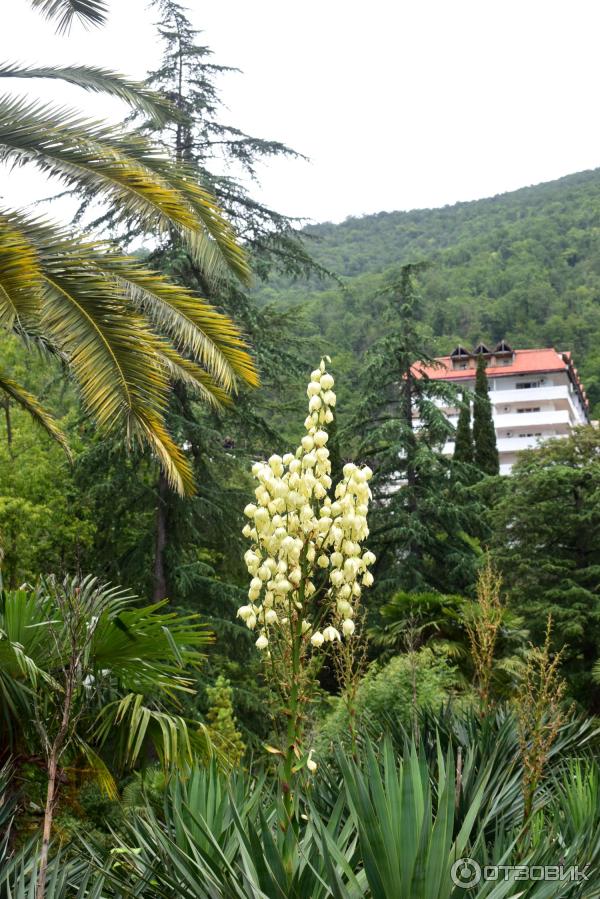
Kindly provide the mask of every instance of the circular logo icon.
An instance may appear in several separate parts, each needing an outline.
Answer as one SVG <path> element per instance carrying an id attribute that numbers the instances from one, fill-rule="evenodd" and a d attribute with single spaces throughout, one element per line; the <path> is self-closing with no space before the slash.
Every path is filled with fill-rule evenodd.
<path id="1" fill-rule="evenodd" d="M 451 878 L 454 885 L 464 889 L 468 889 L 475 886 L 480 882 L 482 874 L 480 865 L 475 860 L 465 857 L 457 860 L 453 865 L 451 869 Z"/>

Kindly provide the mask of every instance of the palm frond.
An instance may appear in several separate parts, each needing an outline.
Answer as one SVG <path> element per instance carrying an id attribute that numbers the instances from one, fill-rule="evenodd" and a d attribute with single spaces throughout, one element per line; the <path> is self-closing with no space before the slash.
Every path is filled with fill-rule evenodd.
<path id="1" fill-rule="evenodd" d="M 175 766 L 185 768 L 193 763 L 193 753 L 191 731 L 186 720 L 181 716 L 155 709 L 146 704 L 142 695 L 131 693 L 114 702 L 103 706 L 97 722 L 97 728 L 94 735 L 101 745 L 110 736 L 113 740 L 120 730 L 123 736 L 123 754 L 126 764 L 134 765 L 149 741 L 157 753 L 164 768 L 169 769 Z"/>
<path id="2" fill-rule="evenodd" d="M 19 227 L 14 217 L 0 209 L 0 326 L 11 328 L 22 318 L 33 315 L 39 307 L 42 283 L 42 274 L 37 250 L 23 229 Z"/>
<path id="3" fill-rule="evenodd" d="M 46 175 L 56 178 L 67 187 L 90 193 L 97 200 L 111 202 L 116 212 L 114 222 L 155 233 L 172 235 L 175 229 L 192 251 L 200 255 L 200 262 L 208 278 L 218 278 L 225 265 L 244 281 L 250 280 L 246 255 L 237 242 L 232 227 L 224 218 L 213 197 L 197 183 L 195 174 L 182 166 L 177 166 L 141 135 L 86 119 L 70 110 L 4 95 L 0 100 L 0 159 L 15 165 L 33 164 Z M 210 260 L 215 270 L 207 268 Z"/>
<path id="4" fill-rule="evenodd" d="M 120 426 L 130 439 L 149 445 L 159 459 L 173 487 L 182 494 L 194 492 L 190 463 L 167 431 L 164 420 L 169 384 L 173 379 L 185 382 L 203 399 L 217 405 L 226 403 L 238 380 L 254 385 L 259 382 L 254 363 L 234 323 L 205 301 L 124 256 L 113 253 L 106 243 L 76 241 L 70 234 L 41 219 L 32 219 L 17 213 L 4 213 L 0 218 L 0 241 L 3 228 L 7 238 L 0 246 L 0 308 L 4 321 L 21 333 L 41 333 L 69 365 L 80 388 L 83 402 L 101 427 L 109 431 Z M 29 250 L 20 268 L 18 258 L 22 246 Z M 34 399 L 29 396 L 30 412 L 34 410 Z"/>
<path id="5" fill-rule="evenodd" d="M 103 759 L 97 754 L 91 746 L 75 732 L 73 739 L 75 746 L 86 760 L 87 764 L 99 786 L 109 798 L 114 800 L 118 799 L 118 789 L 114 778 Z"/>
<path id="6" fill-rule="evenodd" d="M 258 386 L 259 381 L 255 365 L 237 328 L 232 321 L 209 304 L 183 288 L 170 284 L 160 275 L 131 264 L 128 260 L 107 255 L 104 261 L 105 269 L 125 279 L 127 295 L 136 308 L 149 319 L 159 332 L 167 334 L 175 344 L 178 351 L 189 355 L 208 370 L 215 379 L 228 391 L 234 390 L 237 377 L 252 386 Z"/>
<path id="7" fill-rule="evenodd" d="M 187 387 L 193 395 L 197 396 L 209 405 L 218 408 L 230 405 L 231 401 L 230 395 L 217 383 L 211 375 L 198 365 L 190 361 L 178 353 L 173 346 L 166 341 L 161 341 L 159 352 L 159 357 L 166 370 L 170 381 L 174 383 L 179 383 Z"/>
<path id="8" fill-rule="evenodd" d="M 45 270 L 45 285 L 42 324 L 59 348 L 65 353 L 80 387 L 84 402 L 102 428 L 109 430 L 122 426 L 129 438 L 150 444 L 159 458 L 174 489 L 183 494 L 193 492 L 193 478 L 189 463 L 164 426 L 168 381 L 155 350 L 155 339 L 141 316 L 136 315 L 121 302 L 116 283 L 111 287 L 96 271 L 83 269 L 76 264 L 70 267 L 67 259 L 47 259 Z"/>
<path id="9" fill-rule="evenodd" d="M 57 21 L 57 32 L 62 33 L 68 32 L 74 20 L 78 19 L 86 26 L 97 26 L 105 23 L 108 10 L 106 0 L 30 0 L 34 9 L 38 10 L 48 19 Z"/>
<path id="10" fill-rule="evenodd" d="M 51 79 L 64 81 L 90 92 L 106 94 L 122 100 L 137 111 L 141 112 L 162 124 L 179 117 L 178 110 L 164 97 L 140 83 L 132 81 L 121 74 L 107 69 L 90 66 L 25 66 L 17 63 L 7 62 L 0 65 L 0 78 L 37 79 Z"/>
<path id="11" fill-rule="evenodd" d="M 194 495 L 196 488 L 191 463 L 185 456 L 181 448 L 175 442 L 163 424 L 164 415 L 141 410 L 138 415 L 130 417 L 128 422 L 129 432 L 140 444 L 149 446 L 153 451 L 163 470 L 172 489 L 182 496 L 190 496 Z"/>
<path id="12" fill-rule="evenodd" d="M 0 369 L 0 390 L 14 400 L 19 406 L 30 414 L 34 421 L 42 427 L 54 441 L 56 441 L 62 448 L 71 462 L 72 456 L 66 436 L 54 419 L 43 407 L 34 396 Z"/>

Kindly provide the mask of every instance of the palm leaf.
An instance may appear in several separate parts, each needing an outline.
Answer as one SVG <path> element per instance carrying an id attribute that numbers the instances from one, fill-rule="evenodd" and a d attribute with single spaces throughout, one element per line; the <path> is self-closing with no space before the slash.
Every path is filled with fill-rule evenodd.
<path id="1" fill-rule="evenodd" d="M 18 383 L 9 377 L 0 369 L 0 390 L 14 400 L 19 406 L 30 414 L 34 421 L 42 427 L 48 434 L 54 440 L 62 447 L 70 461 L 72 461 L 72 455 L 68 445 L 67 438 L 54 419 L 40 404 L 37 399 Z"/>
<path id="2" fill-rule="evenodd" d="M 232 404 L 228 393 L 214 380 L 213 376 L 199 366 L 182 356 L 166 341 L 161 341 L 159 352 L 160 359 L 166 370 L 169 380 L 174 383 L 179 383 L 187 387 L 192 395 L 196 395 L 209 405 L 218 408 Z"/>
<path id="3" fill-rule="evenodd" d="M 87 764 L 99 786 L 111 800 L 117 800 L 119 795 L 115 779 L 104 761 L 85 740 L 84 741 L 76 732 L 73 736 L 73 741 L 76 747 L 81 753 L 86 760 Z"/>
<path id="4" fill-rule="evenodd" d="M 26 66 L 15 63 L 0 64 L 0 78 L 39 79 L 54 79 L 64 81 L 91 92 L 106 94 L 122 100 L 134 109 L 147 115 L 159 123 L 177 119 L 179 115 L 178 110 L 164 97 L 140 83 L 131 80 L 118 73 L 103 68 L 88 66 Z"/>
<path id="5" fill-rule="evenodd" d="M 193 746 L 197 746 L 205 752 L 212 747 L 204 730 L 196 739 L 191 723 L 181 716 L 155 709 L 146 704 L 141 694 L 130 693 L 118 700 L 104 706 L 98 716 L 93 735 L 95 740 L 101 745 L 110 737 L 119 739 L 123 748 L 123 757 L 126 765 L 135 765 L 145 747 L 150 743 L 158 755 L 164 769 L 184 768 L 192 763 L 194 758 Z"/>
<path id="6" fill-rule="evenodd" d="M 171 379 L 183 381 L 204 399 L 218 405 L 224 403 L 239 379 L 256 385 L 258 380 L 253 362 L 234 323 L 204 301 L 123 256 L 108 252 L 107 244 L 75 241 L 70 235 L 40 219 L 31 219 L 19 214 L 4 214 L 0 222 L 6 234 L 6 263 L 2 267 L 2 248 L 0 244 L 0 286 L 5 285 L 0 304 L 6 324 L 11 324 L 21 333 L 44 334 L 54 350 L 68 363 L 79 385 L 84 403 L 101 427 L 110 430 L 121 426 L 131 439 L 150 446 L 160 461 L 173 487 L 183 494 L 194 492 L 190 463 L 164 427 L 164 416 Z M 29 250 L 22 268 L 18 266 L 18 256 L 21 246 Z"/>
<path id="7" fill-rule="evenodd" d="M 104 269 L 125 279 L 127 294 L 134 306 L 148 318 L 159 332 L 167 335 L 176 345 L 179 352 L 190 354 L 199 364 L 207 368 L 216 380 L 220 382 L 227 391 L 234 389 L 237 375 L 250 386 L 258 386 L 259 380 L 254 363 L 247 351 L 247 347 L 233 322 L 209 304 L 183 288 L 172 285 L 159 275 L 132 264 L 126 259 L 107 255 L 104 260 Z"/>
<path id="8" fill-rule="evenodd" d="M 143 318 L 133 314 L 121 303 L 116 285 L 112 289 L 103 278 L 92 270 L 87 271 L 60 258 L 48 261 L 45 273 L 44 304 L 42 322 L 44 328 L 66 356 L 79 384 L 84 402 L 100 425 L 108 430 L 122 425 L 130 438 L 150 445 L 160 460 L 173 488 L 184 494 L 193 492 L 193 479 L 189 463 L 164 426 L 168 382 L 155 351 L 155 341 Z"/>
<path id="9" fill-rule="evenodd" d="M 39 308 L 42 283 L 42 275 L 38 252 L 23 229 L 19 227 L 17 218 L 0 210 L 0 325 L 11 329 L 23 317 L 32 316 Z"/>
<path id="10" fill-rule="evenodd" d="M 17 165 L 32 164 L 45 174 L 62 182 L 66 187 L 89 193 L 98 201 L 110 201 L 116 211 L 114 222 L 172 236 L 174 229 L 200 258 L 200 262 L 209 278 L 217 278 L 225 265 L 246 282 L 249 278 L 249 270 L 245 254 L 236 241 L 233 230 L 223 217 L 213 197 L 196 182 L 194 173 L 173 163 L 141 135 L 86 119 L 70 110 L 24 99 L 5 96 L 0 99 L 0 158 Z M 209 260 L 213 261 L 214 271 L 206 268 Z"/>
<path id="11" fill-rule="evenodd" d="M 68 32 L 74 19 L 78 19 L 85 25 L 99 26 L 105 23 L 107 14 L 107 3 L 103 0 L 30 0 L 33 8 L 40 11 L 46 18 L 57 21 L 57 32 L 62 33 Z"/>
<path id="12" fill-rule="evenodd" d="M 98 244 L 77 242 L 71 235 L 44 222 L 13 213 L 0 213 L 0 324 L 14 329 L 19 335 L 50 348 L 71 366 L 86 406 L 103 429 L 124 428 L 128 438 L 150 446 L 160 462 L 173 488 L 183 495 L 194 492 L 191 465 L 164 426 L 170 382 L 175 379 L 193 388 L 197 395 L 216 404 L 223 403 L 241 380 L 255 386 L 259 377 L 236 326 L 206 302 Z M 184 241 L 209 283 L 229 271 L 249 281 L 247 258 L 212 196 L 197 181 L 193 171 L 175 164 L 140 134 L 90 121 L 69 110 L 4 95 L 0 100 L 0 160 L 18 166 L 29 164 L 93 201 L 110 202 L 116 213 L 113 224 Z M 165 116 L 170 110 L 150 92 L 107 70 L 85 67 L 29 67 L 7 64 L 0 68 L 0 77 L 62 79 L 88 90 L 109 93 L 146 112 Z M 67 29 L 74 17 L 100 23 L 106 10 L 103 0 L 34 0 L 34 6 Z M 6 381 L 8 389 L 56 436 L 56 425 L 17 384 Z"/>

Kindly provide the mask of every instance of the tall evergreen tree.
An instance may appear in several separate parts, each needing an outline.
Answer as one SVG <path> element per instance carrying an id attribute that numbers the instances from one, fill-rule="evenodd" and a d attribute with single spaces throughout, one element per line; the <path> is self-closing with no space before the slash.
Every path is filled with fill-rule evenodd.
<path id="1" fill-rule="evenodd" d="M 495 475 L 499 474 L 499 459 L 491 403 L 489 398 L 488 383 L 486 372 L 486 362 L 483 354 L 479 354 L 477 361 L 473 421 L 474 463 L 484 474 Z"/>
<path id="2" fill-rule="evenodd" d="M 259 309 L 241 285 L 228 278 L 207 278 L 189 251 L 173 232 L 167 232 L 162 243 L 149 255 L 152 264 L 233 316 L 251 341 L 263 384 L 260 398 L 241 387 L 234 406 L 228 410 L 204 407 L 184 382 L 174 386 L 168 420 L 194 469 L 199 487 L 197 497 L 189 502 L 179 502 L 162 475 L 158 474 L 154 495 L 155 511 L 152 566 L 155 600 L 168 596 L 178 602 L 193 602 L 200 591 L 206 599 L 208 590 L 203 578 L 212 569 L 199 559 L 200 546 L 220 560 L 220 567 L 235 566 L 234 557 L 239 549 L 237 518 L 241 507 L 246 462 L 281 443 L 280 422 L 268 407 L 279 406 L 276 397 L 284 395 L 299 371 L 299 340 L 293 337 L 293 315 L 264 306 Z M 310 270 L 312 263 L 296 228 L 295 221 L 269 208 L 252 194 L 248 185 L 256 184 L 258 162 L 276 156 L 295 157 L 299 155 L 280 142 L 254 137 L 223 121 L 223 106 L 216 83 L 220 75 L 236 70 L 213 62 L 211 50 L 201 42 L 184 6 L 176 0 L 152 0 L 161 17 L 157 29 L 164 49 L 160 65 L 147 79 L 146 86 L 178 109 L 178 121 L 158 123 L 148 117 L 139 127 L 210 190 L 249 252 L 253 273 L 262 278 L 275 269 L 293 275 Z M 116 211 L 95 224 L 112 230 Z M 135 236 L 135 231 L 121 236 L 124 241 Z"/>
<path id="3" fill-rule="evenodd" d="M 453 457 L 456 462 L 471 464 L 472 465 L 474 461 L 474 450 L 473 437 L 471 427 L 471 416 L 470 397 L 463 392 L 460 407 L 455 439 L 455 447 Z"/>
<path id="4" fill-rule="evenodd" d="M 171 232 L 150 256 L 153 264 L 233 316 L 250 338 L 261 377 L 261 395 L 241 389 L 232 408 L 214 410 L 199 402 L 185 384 L 177 384 L 170 399 L 169 422 L 197 477 L 198 495 L 185 503 L 174 496 L 160 475 L 152 485 L 153 472 L 146 463 L 139 466 L 128 490 L 145 535 L 126 533 L 120 541 L 113 527 L 106 535 L 116 549 L 112 554 L 104 544 L 102 554 L 111 577 L 117 577 L 114 566 L 128 565 L 135 557 L 137 570 L 152 571 L 154 599 L 168 597 L 177 603 L 195 606 L 202 595 L 202 611 L 220 617 L 225 628 L 238 599 L 230 585 L 239 572 L 239 516 L 244 503 L 244 486 L 248 462 L 281 445 L 281 421 L 272 411 L 284 406 L 302 357 L 298 338 L 293 335 L 295 314 L 257 305 L 239 283 L 205 278 L 192 256 Z M 153 0 L 161 16 L 158 28 L 164 51 L 158 70 L 150 74 L 147 85 L 179 109 L 179 121 L 160 125 L 148 119 L 140 127 L 214 191 L 220 206 L 248 249 L 254 273 L 262 278 L 275 269 L 294 275 L 310 266 L 310 259 L 295 228 L 294 221 L 267 207 L 250 192 L 259 160 L 278 155 L 298 155 L 279 142 L 253 137 L 222 121 L 222 107 L 217 88 L 217 78 L 232 69 L 216 64 L 178 0 Z M 112 228 L 110 216 L 100 224 Z M 233 634 L 228 633 L 228 645 L 234 646 Z M 93 492 L 104 505 L 106 496 Z M 139 565 L 142 553 L 146 564 Z"/>
<path id="5" fill-rule="evenodd" d="M 474 579 L 475 549 L 468 535 L 470 521 L 476 518 L 464 486 L 451 477 L 451 460 L 442 454 L 443 445 L 452 433 L 452 427 L 437 402 L 456 403 L 456 389 L 446 382 L 428 377 L 425 370 L 436 363 L 426 348 L 431 336 L 420 323 L 415 277 L 421 266 L 405 265 L 387 287 L 386 336 L 370 348 L 363 377 L 363 399 L 352 428 L 363 435 L 359 452 L 374 470 L 373 487 L 375 501 L 371 532 L 378 558 L 377 588 L 379 596 L 386 598 L 398 589 L 413 590 L 435 589 L 445 593 L 465 590 Z"/>

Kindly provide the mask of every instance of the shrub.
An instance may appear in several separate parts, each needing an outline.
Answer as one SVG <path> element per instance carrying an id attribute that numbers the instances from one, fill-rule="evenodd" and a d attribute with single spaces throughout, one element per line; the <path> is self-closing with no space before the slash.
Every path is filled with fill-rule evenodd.
<path id="1" fill-rule="evenodd" d="M 434 653 L 430 648 L 423 648 L 419 651 L 398 655 L 383 666 L 373 664 L 361 682 L 356 693 L 356 715 L 361 716 L 368 715 L 374 723 L 380 722 L 383 731 L 385 718 L 392 716 L 398 718 L 402 724 L 408 728 L 413 720 L 415 712 L 425 709 L 434 710 L 443 705 L 458 688 L 459 678 L 455 666 L 451 664 L 446 656 Z M 348 731 L 348 713 L 344 702 L 337 700 L 335 707 L 322 724 L 319 739 L 323 746 L 343 740 Z"/>

